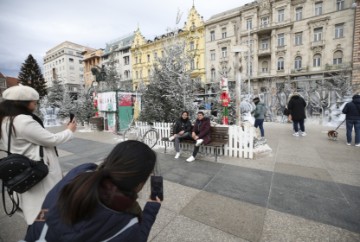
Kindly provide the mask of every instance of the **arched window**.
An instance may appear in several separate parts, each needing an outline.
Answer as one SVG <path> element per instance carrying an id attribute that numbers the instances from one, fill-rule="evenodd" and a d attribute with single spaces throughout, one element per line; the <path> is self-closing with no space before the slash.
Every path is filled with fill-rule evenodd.
<path id="1" fill-rule="evenodd" d="M 212 68 L 211 71 L 211 80 L 214 81 L 216 77 L 216 72 L 215 68 Z"/>
<path id="2" fill-rule="evenodd" d="M 335 51 L 333 57 L 333 64 L 336 65 L 342 64 L 343 54 L 343 52 L 339 50 L 340 51 Z"/>
<path id="3" fill-rule="evenodd" d="M 278 59 L 277 66 L 277 70 L 284 70 L 284 59 L 285 58 L 281 57 Z"/>
<path id="4" fill-rule="evenodd" d="M 315 54 L 313 58 L 313 67 L 320 67 L 321 65 L 321 55 L 319 54 Z"/>
<path id="5" fill-rule="evenodd" d="M 262 73 L 267 73 L 268 71 L 268 62 L 267 61 L 263 61 L 261 66 L 262 68 Z"/>
<path id="6" fill-rule="evenodd" d="M 299 56 L 295 58 L 295 61 L 294 66 L 295 70 L 298 70 L 302 68 L 302 57 Z"/>

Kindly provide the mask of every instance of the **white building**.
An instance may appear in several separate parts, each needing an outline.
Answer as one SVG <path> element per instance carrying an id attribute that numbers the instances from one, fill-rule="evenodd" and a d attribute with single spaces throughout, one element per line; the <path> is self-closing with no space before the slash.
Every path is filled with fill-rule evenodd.
<path id="1" fill-rule="evenodd" d="M 66 89 L 71 93 L 78 93 L 81 88 L 83 87 L 84 83 L 83 57 L 82 52 L 86 51 L 94 51 L 94 49 L 77 44 L 67 41 L 62 43 L 47 51 L 44 60 L 44 77 L 48 87 L 52 87 L 52 81 L 56 79 L 60 80 L 64 84 Z"/>

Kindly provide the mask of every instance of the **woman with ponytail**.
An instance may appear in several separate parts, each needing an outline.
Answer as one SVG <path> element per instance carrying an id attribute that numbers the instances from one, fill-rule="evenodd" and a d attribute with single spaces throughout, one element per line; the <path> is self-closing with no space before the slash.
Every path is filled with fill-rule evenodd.
<path id="1" fill-rule="evenodd" d="M 48 166 L 49 172 L 47 176 L 28 191 L 18 195 L 21 209 L 26 222 L 29 226 L 33 223 L 40 210 L 46 195 L 62 178 L 62 173 L 57 155 L 55 146 L 66 142 L 72 138 L 76 129 L 76 125 L 75 121 L 69 123 L 64 131 L 54 134 L 45 129 L 42 120 L 33 113 L 36 109 L 39 98 L 38 92 L 34 89 L 28 86 L 14 86 L 5 90 L 2 95 L 4 100 L 0 103 L 0 149 L 4 151 L 8 151 L 9 129 L 12 129 L 10 140 L 10 152 L 23 155 L 33 160 L 40 161 L 40 146 L 43 146 L 43 157 L 44 163 Z"/>
<path id="2" fill-rule="evenodd" d="M 46 241 L 80 242 L 119 241 L 146 241 L 161 205 L 160 199 L 149 200 L 142 211 L 137 201 L 138 194 L 154 169 L 157 154 L 144 143 L 129 140 L 117 144 L 101 165 L 89 163 L 78 166 L 69 172 L 48 194 L 43 204 L 43 209 L 35 223 L 28 228 L 25 240 L 29 242 L 38 240 L 45 223 L 48 227 Z"/>

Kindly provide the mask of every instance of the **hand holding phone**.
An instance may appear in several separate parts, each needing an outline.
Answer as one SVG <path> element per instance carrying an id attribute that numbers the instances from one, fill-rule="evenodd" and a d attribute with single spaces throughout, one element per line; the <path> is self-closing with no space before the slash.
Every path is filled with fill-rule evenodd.
<path id="1" fill-rule="evenodd" d="M 163 177 L 161 176 L 151 176 L 150 179 L 151 190 L 151 194 L 150 196 L 151 200 L 156 200 L 156 196 L 157 197 L 162 201 L 163 201 Z"/>

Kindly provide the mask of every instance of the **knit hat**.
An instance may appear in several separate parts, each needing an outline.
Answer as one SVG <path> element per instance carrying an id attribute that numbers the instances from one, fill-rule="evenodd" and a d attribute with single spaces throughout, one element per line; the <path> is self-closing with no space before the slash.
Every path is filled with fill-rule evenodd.
<path id="1" fill-rule="evenodd" d="M 36 90 L 31 87 L 27 86 L 17 85 L 19 86 L 14 86 L 6 89 L 3 93 L 2 97 L 6 100 L 29 101 L 35 101 L 39 100 L 39 94 Z"/>
<path id="2" fill-rule="evenodd" d="M 255 97 L 253 100 L 253 102 L 259 102 L 260 101 L 259 97 Z"/>

